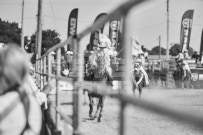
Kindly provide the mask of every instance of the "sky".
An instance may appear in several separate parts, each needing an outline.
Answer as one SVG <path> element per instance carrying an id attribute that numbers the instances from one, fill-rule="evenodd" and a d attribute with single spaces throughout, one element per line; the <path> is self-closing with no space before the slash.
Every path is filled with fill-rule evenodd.
<path id="1" fill-rule="evenodd" d="M 78 34 L 82 31 L 88 26 L 92 25 L 97 15 L 101 13 L 109 13 L 127 0 L 43 0 L 42 16 L 43 14 L 43 30 L 50 29 L 54 29 L 60 34 L 60 38 L 64 41 L 67 36 L 67 32 L 68 18 L 70 13 L 72 9 L 77 8 L 79 9 L 78 18 Z M 166 0 L 149 0 L 149 1 L 132 9 L 128 16 L 128 22 L 129 22 L 127 27 L 129 38 L 134 34 L 138 37 L 139 41 L 148 49 L 150 49 L 158 45 L 158 37 L 161 36 L 161 46 L 166 49 L 167 39 L 167 23 L 166 4 Z M 170 46 L 175 43 L 180 43 L 180 35 L 181 23 L 182 16 L 186 10 L 193 9 L 194 11 L 193 22 L 190 45 L 193 48 L 198 51 L 200 47 L 200 40 L 203 27 L 203 0 L 169 0 L 169 40 Z M 12 22 L 16 22 L 21 23 L 22 5 L 22 0 L 0 0 L 0 18 L 7 21 Z M 37 23 L 37 17 L 36 19 L 38 4 L 38 0 L 25 0 L 24 13 L 24 35 L 30 36 L 36 31 Z M 89 44 L 89 34 L 80 42 L 83 44 Z M 106 26 L 105 30 L 105 34 L 108 34 L 108 29 Z"/>

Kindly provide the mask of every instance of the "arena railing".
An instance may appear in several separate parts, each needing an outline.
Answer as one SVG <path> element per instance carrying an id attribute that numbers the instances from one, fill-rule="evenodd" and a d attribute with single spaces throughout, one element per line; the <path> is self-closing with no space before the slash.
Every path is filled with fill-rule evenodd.
<path id="1" fill-rule="evenodd" d="M 130 81 L 131 75 L 130 68 L 129 64 L 131 64 L 131 46 L 129 45 L 125 46 L 123 57 L 125 64 L 124 63 L 123 79 L 121 87 L 118 93 L 114 93 L 110 92 L 112 88 L 103 84 L 97 83 L 88 82 L 83 80 L 83 69 L 84 61 L 83 61 L 85 46 L 83 45 L 79 45 L 80 40 L 86 35 L 97 30 L 100 27 L 109 21 L 110 19 L 120 17 L 122 16 L 123 21 L 122 23 L 122 27 L 121 44 L 124 45 L 127 41 L 126 27 L 128 26 L 128 22 L 127 18 L 128 12 L 133 7 L 135 7 L 144 2 L 149 0 L 131 0 L 126 2 L 117 8 L 113 11 L 106 17 L 100 19 L 93 25 L 88 27 L 83 31 L 76 36 L 69 38 L 63 42 L 53 47 L 46 52 L 41 58 L 37 59 L 36 64 L 36 73 L 37 73 L 36 77 L 40 87 L 42 88 L 45 84 L 46 80 L 50 80 L 53 76 L 57 80 L 56 85 L 56 104 L 55 108 L 58 113 L 56 113 L 56 121 L 55 119 L 57 129 L 59 129 L 59 118 L 60 116 L 67 121 L 67 125 L 72 123 L 73 129 L 73 134 L 78 135 L 82 134 L 81 131 L 81 94 L 83 88 L 94 91 L 97 87 L 97 92 L 107 96 L 113 97 L 119 100 L 121 105 L 120 112 L 120 135 L 125 135 L 125 128 L 126 120 L 125 115 L 126 105 L 130 104 L 136 107 L 139 107 L 151 112 L 154 112 L 158 114 L 170 117 L 176 120 L 180 120 L 186 122 L 195 126 L 201 130 L 203 130 L 203 118 L 199 116 L 189 114 L 189 113 L 172 108 L 168 108 L 159 104 L 147 101 L 143 99 L 138 99 L 125 94 L 125 93 L 131 85 Z M 73 91 L 73 119 L 71 123 L 68 117 L 66 120 L 66 116 L 60 109 L 56 109 L 59 107 L 59 80 L 63 80 L 73 82 L 74 87 Z M 75 77 L 71 79 L 64 77 L 60 75 L 61 65 L 61 52 L 60 48 L 68 44 L 73 44 L 75 52 L 74 55 L 74 68 Z M 56 71 L 56 75 L 51 74 L 51 51 L 57 51 L 56 56 L 57 62 L 56 66 L 57 70 Z"/>

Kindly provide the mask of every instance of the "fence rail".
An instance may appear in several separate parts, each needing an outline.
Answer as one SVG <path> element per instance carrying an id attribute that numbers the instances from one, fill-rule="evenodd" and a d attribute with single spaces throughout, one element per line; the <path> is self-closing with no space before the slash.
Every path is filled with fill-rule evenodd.
<path id="1" fill-rule="evenodd" d="M 139 100 L 131 97 L 124 94 L 126 90 L 126 86 L 130 86 L 130 73 L 130 66 L 129 66 L 131 59 L 131 46 L 129 45 L 124 47 L 122 56 L 125 61 L 124 68 L 122 75 L 124 79 L 119 89 L 118 93 L 109 93 L 106 91 L 110 90 L 111 92 L 111 87 L 106 86 L 102 84 L 97 83 L 87 82 L 83 80 L 83 70 L 84 60 L 83 62 L 84 55 L 83 53 L 86 46 L 82 45 L 83 46 L 79 45 L 79 41 L 85 36 L 90 33 L 97 30 L 101 26 L 109 21 L 113 18 L 121 17 L 121 15 L 123 19 L 122 26 L 123 29 L 121 39 L 121 44 L 123 45 L 127 43 L 127 39 L 128 35 L 127 36 L 126 28 L 128 25 L 127 15 L 129 10 L 133 7 L 137 6 L 142 3 L 149 0 L 131 0 L 124 3 L 113 11 L 106 17 L 100 19 L 80 33 L 77 36 L 69 38 L 63 42 L 58 44 L 47 51 L 42 57 L 37 59 L 36 64 L 36 70 L 37 76 L 36 74 L 37 81 L 40 85 L 40 88 L 44 86 L 46 82 L 53 78 L 57 79 L 56 88 L 56 99 L 55 106 L 52 101 L 51 105 L 55 108 L 56 112 L 56 126 L 59 130 L 59 117 L 62 117 L 67 123 L 73 125 L 73 134 L 78 135 L 82 134 L 80 129 L 81 127 L 80 96 L 83 88 L 90 90 L 94 90 L 95 87 L 97 87 L 97 91 L 102 94 L 113 97 L 117 99 L 121 102 L 120 117 L 120 135 L 125 135 L 125 109 L 128 104 L 132 104 L 133 106 L 142 108 L 148 111 L 151 111 L 163 115 L 168 116 L 177 120 L 182 120 L 180 121 L 188 122 L 202 130 L 203 124 L 203 118 L 198 116 L 191 115 L 184 112 L 178 111 L 171 108 L 167 108 L 158 104 L 151 102 L 143 100 Z M 74 87 L 73 102 L 73 120 L 71 120 L 58 108 L 59 104 L 59 81 L 61 80 L 67 81 L 73 83 Z M 67 78 L 60 75 L 61 57 L 61 53 L 60 48 L 68 44 L 73 44 L 75 53 L 74 54 L 74 68 L 75 78 Z M 56 71 L 57 71 L 56 75 L 51 74 L 51 54 L 49 54 L 53 51 L 57 51 L 56 55 L 57 55 Z M 43 78 L 45 80 L 41 83 Z M 43 60 L 45 62 L 42 64 Z"/>

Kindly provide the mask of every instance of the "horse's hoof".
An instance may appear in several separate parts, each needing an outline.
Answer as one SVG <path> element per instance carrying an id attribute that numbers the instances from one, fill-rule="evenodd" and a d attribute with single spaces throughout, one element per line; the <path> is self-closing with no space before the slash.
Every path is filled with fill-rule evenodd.
<path id="1" fill-rule="evenodd" d="M 89 114 L 89 117 L 93 118 L 92 114 Z"/>
<path id="2" fill-rule="evenodd" d="M 101 117 L 99 120 L 99 117 L 97 121 L 100 122 L 101 122 Z"/>

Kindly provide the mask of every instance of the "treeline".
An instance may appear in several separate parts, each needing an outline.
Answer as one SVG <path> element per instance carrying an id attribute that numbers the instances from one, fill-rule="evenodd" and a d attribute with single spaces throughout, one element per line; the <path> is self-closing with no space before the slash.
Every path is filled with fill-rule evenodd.
<path id="1" fill-rule="evenodd" d="M 173 44 L 173 45 L 169 50 L 169 54 L 172 56 L 176 56 L 178 53 L 178 49 L 179 51 L 181 47 L 179 43 L 177 43 Z M 159 52 L 159 46 L 156 46 L 151 49 L 152 50 L 147 50 L 148 54 L 151 55 L 159 55 L 160 50 Z M 190 46 L 188 51 L 190 56 L 194 53 L 194 49 L 192 48 Z M 162 47 L 161 48 L 161 55 L 166 55 L 166 49 Z"/>

